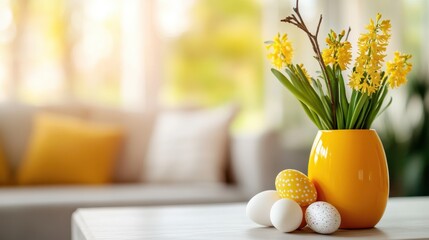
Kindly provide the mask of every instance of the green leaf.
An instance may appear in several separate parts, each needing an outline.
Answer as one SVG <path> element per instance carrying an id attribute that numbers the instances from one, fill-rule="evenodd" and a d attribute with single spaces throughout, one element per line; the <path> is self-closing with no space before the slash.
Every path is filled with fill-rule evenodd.
<path id="1" fill-rule="evenodd" d="M 324 110 L 327 114 L 331 115 L 331 109 L 329 97 L 327 99 L 325 93 L 324 94 L 322 85 L 318 79 L 314 81 L 317 92 L 319 99 L 321 99 L 322 104 L 324 108 Z"/>
<path id="2" fill-rule="evenodd" d="M 356 103 L 357 100 L 356 100 L 359 94 L 359 92 L 353 89 L 352 92 L 352 94 L 348 110 L 347 114 L 346 123 L 346 128 L 349 129 L 351 128 L 351 122 L 352 118 Z"/>
<path id="3" fill-rule="evenodd" d="M 341 72 L 340 70 L 338 74 L 339 76 L 339 82 L 338 80 L 339 85 L 340 105 L 342 109 L 344 116 L 344 118 L 347 118 L 347 116 L 346 116 L 348 112 L 349 104 L 347 99 L 347 95 L 346 93 L 344 80 Z"/>
<path id="4" fill-rule="evenodd" d="M 357 129 L 361 129 L 364 128 L 365 124 L 366 118 L 368 115 L 370 108 L 371 102 L 370 98 L 367 102 L 366 100 L 363 106 L 359 112 L 359 115 L 357 120 L 353 128 Z"/>
<path id="5" fill-rule="evenodd" d="M 361 112 L 361 111 L 363 107 L 366 103 L 368 98 L 368 95 L 366 94 L 359 93 L 360 96 L 358 100 L 357 101 L 356 106 L 354 109 L 350 109 L 352 110 L 352 115 L 349 123 L 347 127 L 349 129 L 354 128 L 356 121 L 357 121 L 360 114 L 365 114 Z"/>
<path id="6" fill-rule="evenodd" d="M 337 128 L 339 129 L 343 129 L 345 128 L 344 123 L 344 116 L 342 110 L 341 106 L 340 108 L 339 106 L 337 109 L 337 115 L 336 113 L 337 119 Z"/>
<path id="7" fill-rule="evenodd" d="M 332 97 L 334 98 L 330 100 L 335 103 L 337 106 L 338 96 L 338 88 L 337 84 L 338 80 L 337 80 L 331 67 L 329 66 L 327 66 L 326 68 L 330 81 L 331 79 L 330 84 L 332 92 Z"/>
<path id="8" fill-rule="evenodd" d="M 332 120 L 331 120 L 329 111 L 323 111 L 324 109 L 322 104 L 321 99 L 314 90 L 305 76 L 305 74 L 301 71 L 303 70 L 300 71 L 296 68 L 294 66 L 290 65 L 289 69 L 285 69 L 288 74 L 290 78 L 296 87 L 301 90 L 302 95 L 307 97 L 308 99 L 312 104 L 310 104 L 314 107 L 313 110 L 318 113 L 321 120 L 329 125 L 331 125 Z M 298 75 L 294 72 L 302 73 Z"/>
<path id="9" fill-rule="evenodd" d="M 393 100 L 392 101 L 392 97 L 390 97 L 389 101 L 386 105 L 386 106 L 382 108 L 382 109 L 378 111 L 378 113 L 376 117 L 380 116 L 391 104 Z M 381 103 L 380 106 L 382 106 Z"/>
<path id="10" fill-rule="evenodd" d="M 303 102 L 299 101 L 302 107 L 307 115 L 310 119 L 319 129 L 323 129 L 322 125 L 317 115 L 318 114 L 316 114 L 309 109 Z"/>
<path id="11" fill-rule="evenodd" d="M 386 82 L 384 82 L 384 84 L 374 97 L 374 99 L 371 113 L 370 114 L 368 117 L 366 125 L 367 128 L 370 128 L 373 122 L 380 113 L 380 110 L 383 104 L 388 92 L 388 87 Z M 383 112 L 390 104 L 390 103 L 383 109 Z M 392 99 L 390 99 L 390 102 L 391 102 Z"/>
<path id="12" fill-rule="evenodd" d="M 310 110 L 316 114 L 317 114 L 321 122 L 321 125 L 325 125 L 329 127 L 333 125 L 332 124 L 324 111 L 322 106 L 317 103 L 321 101 L 318 101 L 310 97 L 304 92 L 302 88 L 300 88 L 299 79 L 297 79 L 296 75 L 289 71 L 291 74 L 291 79 L 289 79 L 282 73 L 272 67 L 271 71 L 282 84 L 303 104 Z M 317 95 L 316 98 L 317 100 Z"/>
<path id="13" fill-rule="evenodd" d="M 276 77 L 292 94 L 300 101 L 310 108 L 314 108 L 314 104 L 303 94 L 299 88 L 295 87 L 289 79 L 276 69 L 272 68 L 271 70 Z M 314 109 L 312 110 L 316 112 L 319 114 L 321 113 L 315 109 Z"/>
<path id="14" fill-rule="evenodd" d="M 308 80 L 306 76 L 303 71 L 299 65 L 296 65 L 296 68 L 294 68 L 298 74 L 299 77 L 307 93 L 308 92 L 314 100 L 321 108 L 322 106 L 320 105 L 324 105 L 325 102 L 323 101 L 324 97 L 324 94 L 320 95 L 317 92 L 310 83 L 311 80 Z M 331 115 L 331 110 L 329 110 L 329 106 L 327 112 L 325 107 L 326 116 L 329 118 Z M 318 87 L 319 86 L 315 86 L 317 90 Z M 323 91 L 321 88 L 320 91 L 321 89 L 323 93 Z"/>
<path id="15" fill-rule="evenodd" d="M 367 122 L 367 128 L 369 129 L 374 121 L 379 116 L 390 106 L 392 102 L 392 98 L 390 97 L 389 101 L 381 110 L 381 108 L 383 104 L 381 103 L 379 103 L 377 107 L 376 114 L 370 117 Z"/>

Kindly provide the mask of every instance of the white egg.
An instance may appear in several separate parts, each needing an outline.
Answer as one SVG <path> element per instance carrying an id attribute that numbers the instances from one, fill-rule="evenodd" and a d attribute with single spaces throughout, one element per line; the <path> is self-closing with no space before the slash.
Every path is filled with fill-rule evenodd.
<path id="1" fill-rule="evenodd" d="M 303 215 L 302 210 L 298 203 L 293 200 L 289 199 L 281 199 L 274 203 L 271 209 L 270 214 L 271 222 L 275 228 L 282 232 L 291 232 L 297 229 L 300 225 L 302 221 Z"/>
<path id="2" fill-rule="evenodd" d="M 330 234 L 334 232 L 339 228 L 341 221 L 341 217 L 337 209 L 332 205 L 326 202 L 319 201 L 309 205 L 305 213 L 305 219 L 309 227 L 314 231 L 318 233 L 325 234 Z"/>
<path id="3" fill-rule="evenodd" d="M 272 206 L 277 200 L 281 199 L 276 190 L 268 190 L 260 193 L 251 198 L 247 205 L 246 210 L 246 215 L 254 222 L 261 225 L 266 226 L 273 226 L 270 219 L 270 211 Z"/>

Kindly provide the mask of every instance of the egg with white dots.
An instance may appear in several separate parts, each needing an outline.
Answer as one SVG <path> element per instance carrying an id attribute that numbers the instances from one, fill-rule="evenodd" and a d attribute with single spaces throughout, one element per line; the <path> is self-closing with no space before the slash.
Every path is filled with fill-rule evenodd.
<path id="1" fill-rule="evenodd" d="M 337 209 L 332 205 L 326 202 L 320 201 L 311 204 L 306 210 L 305 215 L 305 219 L 307 223 L 308 227 L 309 227 L 314 231 L 321 234 L 330 234 L 338 230 L 341 222 L 341 217 Z"/>
<path id="2" fill-rule="evenodd" d="M 275 180 L 276 189 L 281 198 L 291 199 L 295 201 L 302 207 L 308 206 L 309 205 L 317 200 L 317 193 L 316 189 L 314 185 L 306 175 L 301 172 L 297 170 L 291 169 L 287 169 L 280 172 L 277 176 Z"/>

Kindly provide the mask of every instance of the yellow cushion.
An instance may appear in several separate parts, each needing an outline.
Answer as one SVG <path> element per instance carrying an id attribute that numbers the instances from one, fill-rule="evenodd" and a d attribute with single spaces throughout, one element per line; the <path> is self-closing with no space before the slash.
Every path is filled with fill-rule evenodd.
<path id="1" fill-rule="evenodd" d="M 0 147 L 0 186 L 2 185 L 6 185 L 10 184 L 10 169 L 6 160 L 2 149 Z"/>
<path id="2" fill-rule="evenodd" d="M 111 181 L 113 169 L 120 147 L 122 138 L 122 132 L 121 128 L 111 125 L 89 123 L 74 117 L 43 113 L 36 116 L 34 126 L 34 130 L 28 148 L 18 172 L 17 179 L 17 184 L 98 184 L 107 183 Z"/>

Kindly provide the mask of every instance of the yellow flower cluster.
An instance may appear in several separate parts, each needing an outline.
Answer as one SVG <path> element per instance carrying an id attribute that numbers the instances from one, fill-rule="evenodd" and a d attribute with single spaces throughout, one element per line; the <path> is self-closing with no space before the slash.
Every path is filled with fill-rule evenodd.
<path id="1" fill-rule="evenodd" d="M 378 90 L 382 83 L 381 74 L 381 68 L 384 61 L 386 48 L 390 38 L 390 31 L 391 25 L 389 20 L 384 20 L 380 22 L 381 14 L 377 14 L 376 21 L 375 23 L 371 18 L 369 25 L 365 28 L 369 31 L 361 35 L 358 40 L 358 56 L 355 63 L 355 68 L 350 78 L 349 86 L 361 92 L 371 95 Z"/>
<path id="2" fill-rule="evenodd" d="M 412 67 L 411 63 L 408 63 L 408 61 L 411 57 L 411 55 L 400 54 L 399 52 L 395 52 L 393 61 L 387 62 L 386 73 L 388 75 L 388 79 L 387 80 L 391 88 L 399 87 L 401 85 L 407 82 L 406 75 L 411 71 Z"/>
<path id="3" fill-rule="evenodd" d="M 369 96 L 379 91 L 381 86 L 385 84 L 389 84 L 390 88 L 396 88 L 403 84 L 407 81 L 406 76 L 412 69 L 412 65 L 408 61 L 412 56 L 398 53 L 400 52 L 395 52 L 394 59 L 386 64 L 386 74 L 383 73 L 382 67 L 386 56 L 385 52 L 390 39 L 390 35 L 391 25 L 390 20 L 381 20 L 381 14 L 377 14 L 375 21 L 370 18 L 370 23 L 366 27 L 367 32 L 360 35 L 358 42 L 358 55 L 355 61 L 352 73 L 349 77 L 349 86 L 355 90 L 365 93 Z M 345 30 L 338 34 L 331 30 L 326 39 L 327 48 L 323 50 L 322 55 L 324 67 L 330 64 L 339 66 L 342 71 L 347 69 L 352 59 L 351 49 L 351 45 L 345 36 Z M 288 34 L 282 34 L 278 33 L 272 41 L 267 42 L 268 58 L 277 69 L 285 68 L 292 63 L 293 51 L 292 45 L 288 38 Z M 298 75 L 303 74 L 311 85 L 313 80 L 301 63 L 294 68 L 289 68 Z"/>
<path id="4" fill-rule="evenodd" d="M 346 41 L 341 41 L 345 34 L 344 29 L 338 36 L 335 32 L 331 30 L 326 39 L 326 41 L 328 48 L 324 49 L 322 53 L 323 60 L 326 65 L 331 64 L 338 64 L 342 70 L 345 70 L 350 63 L 352 57 L 351 50 L 351 46 L 350 42 Z"/>
<path id="5" fill-rule="evenodd" d="M 306 34 L 311 44 L 313 52 L 321 70 L 316 78 L 311 78 L 303 64 L 292 64 L 293 49 L 287 35 L 278 33 L 272 41 L 267 42 L 268 58 L 275 66 L 270 70 L 278 80 L 299 100 L 305 112 L 314 124 L 320 129 L 326 130 L 331 129 L 369 129 L 376 118 L 385 108 L 381 108 L 384 104 L 389 88 L 396 88 L 407 82 L 406 76 L 413 69 L 410 60 L 411 56 L 397 52 L 391 61 L 385 62 L 386 51 L 391 35 L 391 25 L 390 20 L 383 20 L 381 14 L 377 14 L 376 18 L 371 19 L 364 32 L 359 36 L 357 44 L 357 54 L 353 66 L 352 61 L 351 44 L 348 40 L 348 32 L 342 31 L 338 34 L 331 29 L 326 40 L 326 48 L 322 52 L 318 42 L 318 36 L 322 18 L 321 16 L 314 34 L 310 31 L 300 14 L 297 0 L 293 14 L 281 20 L 281 21 L 295 26 Z M 345 88 L 344 71 L 349 71 L 348 84 L 353 94 L 348 93 Z"/>
<path id="6" fill-rule="evenodd" d="M 309 83 L 311 84 L 311 77 L 308 72 L 307 70 L 302 63 L 297 66 L 302 70 L 302 71 L 304 74 L 304 75 Z"/>
<path id="7" fill-rule="evenodd" d="M 270 61 L 271 59 L 271 61 L 276 68 L 280 69 L 284 66 L 291 64 L 293 55 L 293 50 L 292 45 L 288 38 L 287 34 L 280 35 L 280 33 L 278 33 L 274 39 L 274 41 L 270 42 L 267 46 L 268 50 L 272 49 L 272 53 L 271 51 L 267 56 Z"/>

